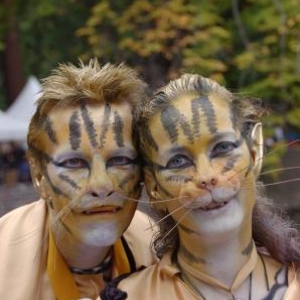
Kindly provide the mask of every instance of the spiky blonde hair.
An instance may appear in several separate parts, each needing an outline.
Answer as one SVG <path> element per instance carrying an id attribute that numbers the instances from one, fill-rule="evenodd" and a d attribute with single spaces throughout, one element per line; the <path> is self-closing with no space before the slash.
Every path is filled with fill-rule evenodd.
<path id="1" fill-rule="evenodd" d="M 116 103 L 121 102 L 128 102 L 132 107 L 134 126 L 139 116 L 141 108 L 147 97 L 147 85 L 139 76 L 137 72 L 123 63 L 116 65 L 108 63 L 102 66 L 98 63 L 97 59 L 92 59 L 85 65 L 81 60 L 78 67 L 72 64 L 60 64 L 57 68 L 53 70 L 51 75 L 42 81 L 42 92 L 41 97 L 36 101 L 37 108 L 31 120 L 27 137 L 28 149 L 28 154 L 38 165 L 41 158 L 37 150 L 39 142 L 40 134 L 43 133 L 45 120 L 48 114 L 54 107 L 61 106 L 70 106 L 77 105 L 83 101 L 87 103 L 101 103 L 112 102 Z"/>

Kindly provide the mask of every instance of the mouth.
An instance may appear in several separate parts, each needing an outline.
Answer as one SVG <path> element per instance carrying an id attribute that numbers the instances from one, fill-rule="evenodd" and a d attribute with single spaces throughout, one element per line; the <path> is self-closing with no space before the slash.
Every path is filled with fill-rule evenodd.
<path id="1" fill-rule="evenodd" d="M 226 201 L 220 202 L 213 201 L 207 205 L 203 207 L 200 207 L 201 210 L 206 211 L 210 211 L 219 209 L 227 205 L 229 201 Z"/>
<path id="2" fill-rule="evenodd" d="M 89 209 L 90 210 L 83 211 L 83 213 L 87 215 L 98 214 L 114 214 L 118 212 L 122 208 L 119 206 L 112 206 L 106 205 L 108 206 L 101 206 Z"/>

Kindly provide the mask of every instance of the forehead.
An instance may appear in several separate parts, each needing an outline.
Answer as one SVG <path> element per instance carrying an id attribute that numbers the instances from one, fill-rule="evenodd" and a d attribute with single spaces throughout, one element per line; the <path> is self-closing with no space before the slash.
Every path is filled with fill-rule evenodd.
<path id="1" fill-rule="evenodd" d="M 223 132 L 235 132 L 235 125 L 233 122 L 230 106 L 230 102 L 217 94 L 212 94 L 208 96 L 203 96 L 196 93 L 190 93 L 181 95 L 171 101 L 168 106 L 157 112 L 148 122 L 149 134 L 144 137 L 148 139 L 148 143 L 154 150 L 156 142 L 156 147 L 162 149 L 162 145 L 176 144 L 181 143 L 188 143 L 192 144 L 197 140 L 206 138 L 210 139 L 212 135 L 219 134 Z M 150 140 L 152 135 L 153 140 L 151 144 Z"/>
<path id="2" fill-rule="evenodd" d="M 126 143 L 131 143 L 132 139 L 132 125 L 133 119 L 132 112 L 132 108 L 129 103 L 125 102 L 121 103 L 91 104 L 83 104 L 63 107 L 59 105 L 50 111 L 44 122 L 43 131 L 43 135 L 41 139 L 41 146 L 50 148 L 60 145 L 71 148 L 73 150 L 88 146 L 94 149 L 99 149 L 110 144 L 113 147 L 121 147 L 126 146 Z"/>

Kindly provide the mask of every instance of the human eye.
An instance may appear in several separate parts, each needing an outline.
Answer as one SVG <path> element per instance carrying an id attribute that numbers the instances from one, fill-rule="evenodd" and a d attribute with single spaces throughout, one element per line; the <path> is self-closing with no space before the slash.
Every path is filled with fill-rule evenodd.
<path id="1" fill-rule="evenodd" d="M 236 147 L 237 149 L 237 144 L 234 142 L 228 141 L 224 141 L 215 145 L 212 151 L 212 156 L 214 157 L 220 155 L 227 154 L 234 150 Z"/>
<path id="2" fill-rule="evenodd" d="M 191 159 L 186 156 L 181 154 L 177 154 L 169 159 L 166 165 L 167 170 L 168 169 L 185 168 L 192 166 L 193 164 L 191 160 Z"/>
<path id="3" fill-rule="evenodd" d="M 87 163 L 84 159 L 80 158 L 68 158 L 70 159 L 66 159 L 56 164 L 60 167 L 62 167 L 70 169 L 78 169 L 87 167 Z"/>
<path id="4" fill-rule="evenodd" d="M 128 157 L 124 156 L 114 156 L 109 159 L 106 164 L 108 168 L 109 167 L 120 166 L 124 166 L 129 165 L 134 163 L 134 160 Z"/>

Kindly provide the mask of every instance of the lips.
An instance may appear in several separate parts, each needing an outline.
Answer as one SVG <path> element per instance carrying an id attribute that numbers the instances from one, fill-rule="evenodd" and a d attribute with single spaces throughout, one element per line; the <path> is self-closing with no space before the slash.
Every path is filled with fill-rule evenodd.
<path id="1" fill-rule="evenodd" d="M 92 208 L 83 212 L 83 213 L 88 215 L 95 214 L 111 214 L 116 213 L 122 208 L 118 206 L 102 206 L 98 207 Z"/>
<path id="2" fill-rule="evenodd" d="M 205 206 L 200 208 L 201 210 L 206 211 L 214 210 L 224 207 L 228 202 L 229 201 L 220 202 L 212 201 L 211 203 Z"/>

